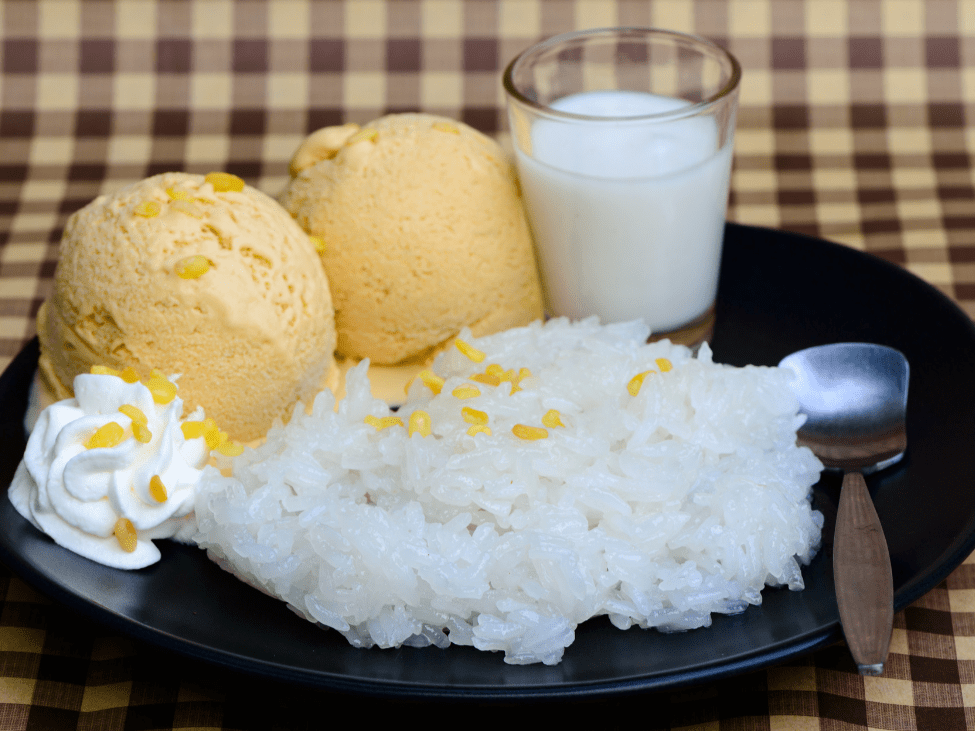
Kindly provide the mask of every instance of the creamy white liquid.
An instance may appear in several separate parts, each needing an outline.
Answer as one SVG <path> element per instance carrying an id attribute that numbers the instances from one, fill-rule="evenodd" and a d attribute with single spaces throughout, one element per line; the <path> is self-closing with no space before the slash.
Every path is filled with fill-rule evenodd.
<path id="1" fill-rule="evenodd" d="M 630 122 L 572 122 L 536 121 L 531 130 L 532 156 L 517 149 L 517 163 L 538 251 L 549 314 L 580 318 L 597 313 L 604 323 L 643 318 L 655 333 L 673 330 L 706 313 L 715 300 L 732 152 L 731 139 L 719 150 L 717 126 L 711 117 L 691 117 L 666 123 Z M 687 104 L 679 100 L 639 92 L 601 91 L 568 96 L 551 105 L 558 110 L 595 116 L 633 116 L 671 111 Z"/>

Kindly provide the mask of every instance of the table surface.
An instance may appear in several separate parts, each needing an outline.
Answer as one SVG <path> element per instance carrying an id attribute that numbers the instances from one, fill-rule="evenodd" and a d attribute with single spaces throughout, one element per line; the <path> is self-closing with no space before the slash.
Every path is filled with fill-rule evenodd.
<path id="1" fill-rule="evenodd" d="M 420 110 L 454 117 L 506 141 L 500 71 L 518 52 L 545 36 L 576 29 L 617 25 L 652 25 L 704 35 L 726 47 L 742 61 L 743 77 L 729 220 L 816 235 L 898 263 L 935 286 L 975 317 L 975 5 L 969 0 L 618 0 L 430 0 L 133 2 L 62 2 L 0 3 L 0 369 L 33 337 L 36 310 L 50 290 L 60 234 L 68 216 L 97 195 L 158 172 L 227 170 L 274 196 L 285 184 L 289 157 L 307 132 L 331 124 L 368 121 L 387 112 Z M 73 615 L 0 566 L 0 729 L 287 729 L 320 727 L 313 717 L 362 702 L 354 697 L 271 684 L 161 652 Z M 969 558 L 943 583 L 896 616 L 890 657 L 883 677 L 859 677 L 842 643 L 792 663 L 685 690 L 542 708 L 549 717 L 622 721 L 621 711 L 641 710 L 642 726 L 655 729 L 959 729 L 975 727 L 975 559 Z M 371 717 L 430 710 L 415 702 L 368 701 Z"/>

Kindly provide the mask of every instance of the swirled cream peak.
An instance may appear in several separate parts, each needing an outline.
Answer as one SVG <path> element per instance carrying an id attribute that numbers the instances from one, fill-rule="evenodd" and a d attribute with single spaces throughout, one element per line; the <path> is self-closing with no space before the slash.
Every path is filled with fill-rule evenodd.
<path id="1" fill-rule="evenodd" d="M 213 447 L 232 453 L 226 437 L 199 410 L 182 420 L 183 404 L 171 380 L 156 372 L 143 384 L 132 371 L 115 375 L 104 373 L 81 375 L 74 380 L 75 397 L 57 402 L 41 412 L 9 490 L 9 497 L 18 512 L 61 546 L 101 564 L 124 569 L 142 568 L 159 560 L 160 554 L 152 539 L 169 538 L 188 541 L 195 531 L 194 503 L 197 484 Z"/>
<path id="2" fill-rule="evenodd" d="M 37 327 L 41 346 L 40 375 L 57 400 L 70 397 L 73 379 L 97 363 L 121 369 L 131 366 L 145 379 L 151 366 L 169 373 L 183 373 L 179 390 L 189 409 L 200 406 L 237 440 L 248 441 L 262 438 L 275 418 L 286 418 L 297 401 L 309 402 L 333 374 L 335 340 L 334 317 L 327 278 L 313 243 L 276 201 L 230 174 L 164 173 L 96 199 L 69 218 L 61 242 L 53 292 L 38 313 Z"/>

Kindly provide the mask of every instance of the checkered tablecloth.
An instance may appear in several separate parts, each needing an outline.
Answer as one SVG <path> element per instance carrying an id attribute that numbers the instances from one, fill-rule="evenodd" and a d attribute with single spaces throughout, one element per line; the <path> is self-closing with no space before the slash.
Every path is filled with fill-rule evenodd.
<path id="1" fill-rule="evenodd" d="M 34 315 L 50 287 L 65 218 L 97 195 L 163 170 L 232 171 L 273 196 L 284 186 L 289 156 L 308 131 L 346 121 L 365 122 L 388 112 L 418 110 L 453 116 L 506 141 L 501 71 L 516 54 L 541 38 L 569 30 L 616 25 L 649 25 L 705 35 L 735 53 L 744 68 L 729 219 L 807 233 L 856 247 L 902 265 L 952 297 L 970 315 L 975 315 L 975 1 L 957 0 L 338 0 L 58 1 L 0 2 L 0 368 L 34 335 Z M 385 712 L 429 715 L 431 709 L 408 703 L 390 704 L 271 684 L 225 672 L 113 634 L 48 601 L 0 565 L 0 729 L 309 729 L 340 721 L 353 706 L 382 720 Z M 975 729 L 975 563 L 971 558 L 937 588 L 897 616 L 887 672 L 877 679 L 859 677 L 841 644 L 790 664 L 681 691 L 550 708 L 546 712 L 603 727 L 625 723 L 635 709 L 645 729 Z M 463 724 L 484 716 L 503 722 L 520 710 L 506 707 L 485 713 L 453 705 Z"/>

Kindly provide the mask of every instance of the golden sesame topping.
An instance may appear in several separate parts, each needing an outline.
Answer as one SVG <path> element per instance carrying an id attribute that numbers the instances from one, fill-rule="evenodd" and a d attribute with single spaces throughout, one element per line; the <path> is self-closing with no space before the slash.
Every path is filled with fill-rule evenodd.
<path id="1" fill-rule="evenodd" d="M 483 425 L 471 425 L 467 431 L 467 435 L 472 436 L 479 433 L 483 433 L 489 436 L 492 434 L 490 427 Z"/>
<path id="2" fill-rule="evenodd" d="M 463 420 L 469 424 L 480 425 L 486 425 L 489 419 L 488 415 L 483 411 L 478 410 L 468 407 L 463 407 L 461 411 Z"/>
<path id="3" fill-rule="evenodd" d="M 154 402 L 158 404 L 163 405 L 170 403 L 175 397 L 177 393 L 177 386 L 166 378 L 160 371 L 153 369 L 147 382 L 146 386 L 152 395 Z"/>
<path id="4" fill-rule="evenodd" d="M 350 137 L 346 142 L 347 145 L 352 145 L 362 141 L 370 141 L 375 142 L 378 138 L 379 134 L 378 130 L 365 128 L 367 129 L 362 129 Z"/>
<path id="5" fill-rule="evenodd" d="M 201 255 L 195 255 L 182 259 L 175 264 L 174 271 L 180 278 L 187 279 L 197 279 L 207 272 L 211 266 L 210 260 Z"/>
<path id="6" fill-rule="evenodd" d="M 485 353 L 481 351 L 462 340 L 456 338 L 455 345 L 459 351 L 472 361 L 478 363 L 482 362 L 486 357 Z"/>
<path id="7" fill-rule="evenodd" d="M 459 386 L 452 391 L 452 395 L 456 398 L 461 399 L 467 399 L 474 398 L 480 395 L 480 391 L 476 386 L 465 384 L 460 386 Z"/>
<path id="8" fill-rule="evenodd" d="M 85 449 L 108 448 L 116 446 L 122 442 L 124 438 L 125 431 L 121 425 L 116 422 L 112 421 L 98 428 L 85 443 Z"/>
<path id="9" fill-rule="evenodd" d="M 460 129 L 456 125 L 442 121 L 437 121 L 432 124 L 432 128 L 439 131 L 451 134 L 460 135 Z"/>
<path id="10" fill-rule="evenodd" d="M 429 436 L 432 430 L 430 417 L 428 413 L 421 410 L 417 410 L 410 415 L 409 420 L 408 432 L 411 437 L 414 433 L 418 433 L 423 437 Z"/>
<path id="11" fill-rule="evenodd" d="M 550 428 L 561 427 L 565 426 L 560 417 L 560 413 L 554 409 L 549 409 L 543 416 L 541 420 L 543 425 Z"/>
<path id="12" fill-rule="evenodd" d="M 430 388 L 430 389 L 435 395 L 440 393 L 445 381 L 446 380 L 429 370 L 423 370 L 418 375 L 422 382 Z"/>
<path id="13" fill-rule="evenodd" d="M 641 390 L 643 382 L 647 375 L 651 373 L 651 371 L 645 371 L 634 376 L 627 384 L 627 389 L 631 396 L 637 396 Z"/>
<path id="14" fill-rule="evenodd" d="M 149 201 L 145 201 L 137 205 L 133 211 L 134 214 L 142 217 L 151 218 L 159 215 L 161 209 L 160 204 L 156 201 L 151 200 Z"/>
<path id="15" fill-rule="evenodd" d="M 114 534 L 123 550 L 130 553 L 135 551 L 137 546 L 137 535 L 134 527 L 131 521 L 126 518 L 119 518 L 116 522 L 114 528 Z"/>
<path id="16" fill-rule="evenodd" d="M 243 191 L 245 184 L 243 180 L 235 175 L 223 172 L 210 172 L 205 177 L 205 182 L 210 183 L 215 192 L 238 192 Z"/>
<path id="17" fill-rule="evenodd" d="M 368 415 L 364 418 L 364 422 L 372 426 L 378 431 L 379 431 L 392 426 L 403 426 L 403 422 L 401 418 L 397 416 L 377 417 L 373 415 Z"/>
<path id="18" fill-rule="evenodd" d="M 325 240 L 321 237 L 313 235 L 309 235 L 309 240 L 312 244 L 315 250 L 320 254 L 325 252 L 326 246 Z"/>
<path id="19" fill-rule="evenodd" d="M 672 362 L 665 358 L 657 358 L 655 362 L 660 371 L 663 373 L 670 371 L 673 367 Z"/>
<path id="20" fill-rule="evenodd" d="M 168 498 L 168 493 L 159 475 L 153 475 L 150 480 L 149 485 L 149 493 L 151 497 L 159 503 L 165 502 Z"/>
<path id="21" fill-rule="evenodd" d="M 548 437 L 548 432 L 545 428 L 529 426 L 521 424 L 516 424 L 512 429 L 512 433 L 517 437 L 521 439 L 530 441 L 543 439 Z"/>

